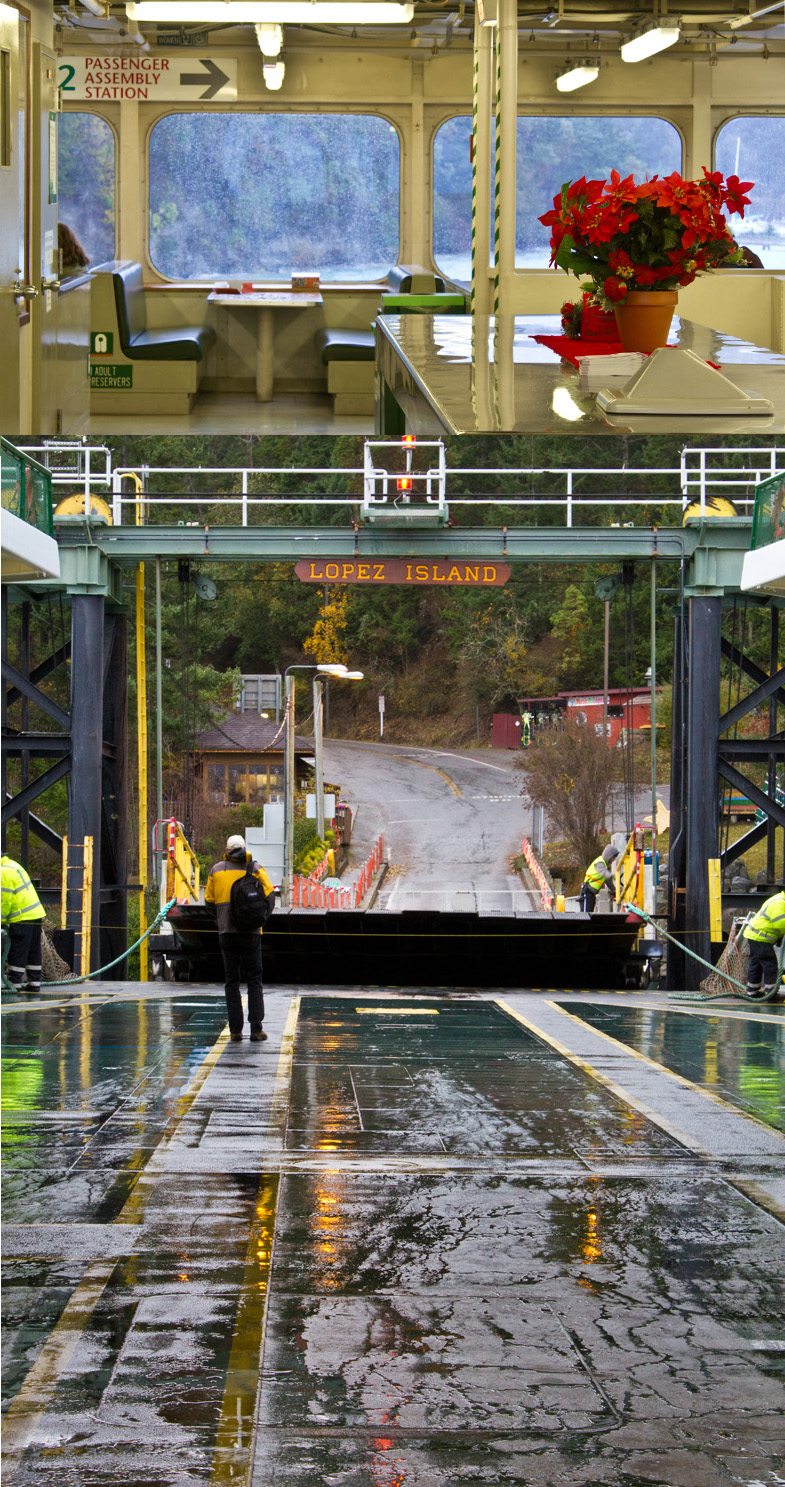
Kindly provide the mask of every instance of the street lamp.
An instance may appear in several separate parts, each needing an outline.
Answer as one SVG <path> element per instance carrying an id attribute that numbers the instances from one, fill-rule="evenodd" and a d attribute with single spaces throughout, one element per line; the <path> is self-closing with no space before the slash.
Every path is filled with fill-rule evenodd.
<path id="1" fill-rule="evenodd" d="M 342 663 L 318 663 L 314 665 L 294 664 L 284 671 L 285 702 L 284 707 L 285 732 L 284 775 L 284 869 L 282 887 L 283 906 L 291 906 L 293 894 L 295 763 L 294 677 L 290 674 L 296 670 L 306 670 L 314 672 L 313 684 L 317 833 L 323 840 L 324 834 L 323 751 L 322 746 L 323 724 L 323 701 L 321 684 L 326 677 L 349 680 L 362 679 L 363 671 L 351 671 Z"/>

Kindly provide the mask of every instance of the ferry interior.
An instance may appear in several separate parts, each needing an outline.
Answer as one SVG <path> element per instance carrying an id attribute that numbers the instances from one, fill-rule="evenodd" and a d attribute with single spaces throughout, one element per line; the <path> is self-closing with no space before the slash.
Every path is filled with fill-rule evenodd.
<path id="1" fill-rule="evenodd" d="M 538 222 L 565 180 L 611 174 L 700 176 L 703 167 L 755 183 L 745 218 L 731 218 L 738 239 L 763 265 L 701 276 L 679 293 L 676 342 L 761 382 L 774 413 L 754 420 L 756 433 L 779 433 L 785 425 L 780 389 L 785 338 L 785 79 L 783 7 L 744 0 L 696 0 L 678 11 L 665 0 L 446 3 L 265 0 L 70 0 L 1 6 L 4 103 L 0 248 L 0 424 L 7 435 L 159 432 L 570 432 L 607 433 L 608 419 L 581 419 L 552 352 L 530 346 L 533 331 L 558 328 L 559 306 L 578 292 L 577 281 L 549 267 L 548 230 Z M 524 380 L 505 392 L 505 359 Z M 487 369 L 498 381 L 478 414 Z"/>

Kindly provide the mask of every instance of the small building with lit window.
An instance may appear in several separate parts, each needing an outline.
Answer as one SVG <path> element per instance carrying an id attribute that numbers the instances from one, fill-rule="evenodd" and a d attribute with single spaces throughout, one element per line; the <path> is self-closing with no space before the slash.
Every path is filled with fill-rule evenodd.
<path id="1" fill-rule="evenodd" d="M 198 769 L 202 793 L 206 801 L 215 806 L 243 804 L 258 806 L 283 797 L 285 733 L 283 724 L 262 717 L 251 711 L 231 713 L 197 739 Z M 310 767 L 313 763 L 312 744 L 306 738 L 295 736 L 295 775 L 298 786 L 310 778 Z"/>

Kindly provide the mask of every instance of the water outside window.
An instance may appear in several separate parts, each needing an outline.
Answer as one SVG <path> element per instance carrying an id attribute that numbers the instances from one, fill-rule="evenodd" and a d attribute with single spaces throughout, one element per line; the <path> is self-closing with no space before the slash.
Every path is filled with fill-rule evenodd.
<path id="1" fill-rule="evenodd" d="M 754 251 L 761 259 L 764 268 L 782 270 L 785 266 L 785 117 L 751 117 L 734 118 L 719 130 L 715 145 L 715 165 L 724 175 L 733 174 L 754 182 L 750 206 L 746 208 L 744 221 L 737 217 L 731 218 L 731 225 L 738 242 Z"/>
<path id="2" fill-rule="evenodd" d="M 178 113 L 161 118 L 151 130 L 149 151 L 150 259 L 162 276 L 175 279 L 240 277 L 288 280 L 293 271 L 318 270 L 323 281 L 380 279 L 398 259 L 400 177 L 399 136 L 385 119 L 363 115 L 274 113 L 214 114 Z"/>
<path id="3" fill-rule="evenodd" d="M 112 129 L 105 119 L 88 112 L 61 112 L 58 116 L 58 216 L 74 233 L 86 251 L 93 267 L 115 257 L 115 137 Z"/>
<path id="4" fill-rule="evenodd" d="M 544 268 L 549 262 L 549 232 L 536 219 L 549 209 L 563 182 L 581 177 L 607 179 L 613 167 L 623 175 L 633 174 L 639 180 L 655 174 L 666 175 L 682 167 L 682 141 L 674 125 L 657 117 L 584 117 L 528 116 L 517 119 L 516 268 Z M 434 141 L 434 256 L 438 267 L 447 275 L 467 282 L 471 275 L 471 174 L 470 151 L 471 117 L 458 115 L 441 126 Z"/>

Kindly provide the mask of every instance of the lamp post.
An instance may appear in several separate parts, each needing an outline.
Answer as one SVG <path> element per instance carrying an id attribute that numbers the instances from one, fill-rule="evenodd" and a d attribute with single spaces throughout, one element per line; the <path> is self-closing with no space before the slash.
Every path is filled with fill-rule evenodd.
<path id="1" fill-rule="evenodd" d="M 284 869 L 282 887 L 282 900 L 285 907 L 291 906 L 293 894 L 295 763 L 295 700 L 293 671 L 300 670 L 314 672 L 313 685 L 317 831 L 322 839 L 324 834 L 324 811 L 322 726 L 323 714 L 322 680 L 327 677 L 352 680 L 364 677 L 362 671 L 351 671 L 342 663 L 318 663 L 314 665 L 296 664 L 285 669 L 284 676 L 285 703 L 284 708 L 285 728 L 284 777 Z"/>

